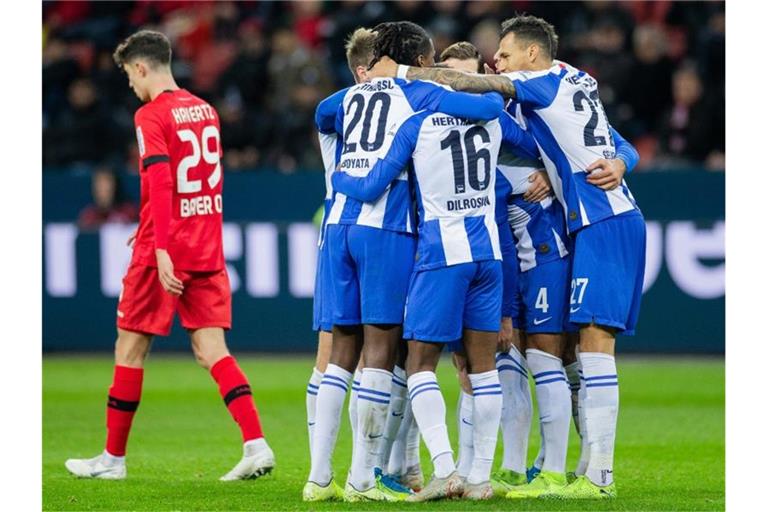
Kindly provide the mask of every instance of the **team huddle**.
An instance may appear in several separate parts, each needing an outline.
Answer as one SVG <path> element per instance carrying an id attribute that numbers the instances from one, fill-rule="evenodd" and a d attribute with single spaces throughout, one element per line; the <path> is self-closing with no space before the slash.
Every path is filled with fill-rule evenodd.
<path id="1" fill-rule="evenodd" d="M 480 500 L 499 495 L 509 498 L 607 498 L 616 496 L 612 473 L 618 393 L 614 348 L 616 333 L 633 334 L 639 310 L 645 258 L 644 219 L 622 177 L 637 164 L 638 152 L 609 125 L 598 94 L 597 82 L 586 73 L 554 59 L 558 41 L 552 25 L 536 17 L 520 15 L 503 23 L 494 72 L 485 75 L 481 55 L 470 43 L 459 42 L 444 50 L 437 65 L 431 40 L 422 28 L 410 22 L 387 23 L 353 32 L 346 45 L 348 64 L 357 84 L 332 95 L 317 105 L 316 118 L 326 171 L 326 201 L 319 245 L 313 326 L 320 332 L 317 363 L 306 391 L 312 469 L 302 494 L 305 501 L 423 501 L 457 497 Z M 444 345 L 453 355 L 462 390 L 458 409 L 459 445 L 456 461 L 446 428 L 446 406 L 435 372 Z M 349 411 L 353 435 L 352 461 L 343 490 L 335 481 L 331 466 L 344 400 L 351 387 Z M 534 379 L 543 446 L 532 468 L 525 467 L 532 410 L 528 373 Z M 571 417 L 582 439 L 579 466 L 567 474 L 565 466 Z M 426 442 L 435 472 L 425 485 L 418 457 L 419 437 Z M 500 470 L 491 472 L 500 427 L 504 454 Z"/>
<path id="2" fill-rule="evenodd" d="M 530 15 L 504 21 L 492 71 L 471 43 L 457 42 L 442 52 L 436 65 L 433 43 L 422 27 L 410 22 L 393 22 L 356 30 L 346 43 L 347 59 L 356 84 L 320 102 L 315 116 L 326 174 L 326 200 L 320 233 L 313 324 L 319 335 L 317 360 L 306 391 L 311 467 L 302 495 L 305 501 L 423 501 L 461 497 L 480 501 L 494 497 L 579 499 L 616 497 L 613 463 L 619 385 L 614 354 L 616 334 L 633 335 L 639 312 L 645 259 L 645 222 L 623 178 L 638 162 L 637 151 L 610 126 L 600 101 L 596 79 L 556 58 L 557 36 L 551 24 Z M 171 42 L 159 32 L 139 31 L 119 45 L 113 57 L 144 104 L 134 115 L 140 160 L 141 208 L 139 227 L 128 243 L 134 249 L 118 304 L 114 375 L 107 399 L 107 437 L 104 452 L 91 459 L 67 459 L 65 467 L 80 478 L 125 479 L 127 442 L 142 393 L 144 364 L 155 335 L 168 335 L 177 310 L 199 364 L 209 371 L 243 438 L 243 457 L 221 480 L 254 479 L 271 471 L 276 459 L 265 439 L 248 380 L 228 350 L 223 332 L 231 327 L 231 294 L 222 248 L 223 177 L 218 113 L 208 103 L 176 85 L 171 73 Z M 446 405 L 435 371 L 444 348 L 452 352 L 460 383 L 458 458 L 454 458 L 446 424 Z M 336 483 L 331 465 L 346 394 L 350 389 L 349 416 L 353 434 L 352 458 L 344 489 Z M 531 469 L 526 464 L 532 409 L 529 372 L 535 382 L 542 446 Z M 571 418 L 581 438 L 580 461 L 571 473 L 565 468 Z M 429 452 L 435 473 L 425 482 L 418 457 L 421 438 Z M 504 442 L 500 469 L 492 471 L 499 429 Z"/>

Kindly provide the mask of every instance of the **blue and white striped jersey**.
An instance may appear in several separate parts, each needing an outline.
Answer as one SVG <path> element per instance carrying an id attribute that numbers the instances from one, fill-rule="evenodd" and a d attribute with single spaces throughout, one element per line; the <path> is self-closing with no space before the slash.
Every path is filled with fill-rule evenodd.
<path id="1" fill-rule="evenodd" d="M 333 192 L 331 184 L 331 174 L 335 171 L 342 149 L 342 141 L 335 129 L 335 121 L 328 123 L 328 119 L 334 119 L 344 95 L 337 92 L 324 100 L 318 105 L 315 115 L 315 122 L 318 134 L 323 163 L 326 192 L 324 200 L 324 212 L 319 235 L 318 246 L 322 245 L 324 237 L 326 223 L 332 202 Z M 326 126 L 322 125 L 323 120 L 326 120 Z"/>
<path id="2" fill-rule="evenodd" d="M 527 181 L 531 174 L 543 168 L 542 161 L 518 156 L 504 148 L 499 157 L 498 170 L 502 180 L 507 183 L 512 192 L 506 203 L 506 211 L 516 245 L 521 273 L 544 263 L 562 258 L 568 255 L 569 238 L 566 231 L 563 211 L 558 202 L 548 198 L 540 202 L 529 202 L 523 199 L 523 195 L 531 184 Z"/>
<path id="3" fill-rule="evenodd" d="M 385 136 L 414 113 L 424 109 L 480 120 L 495 119 L 503 109 L 503 103 L 498 95 L 476 95 L 453 91 L 446 87 L 430 82 L 383 78 L 348 88 L 336 116 L 336 131 L 343 135 L 343 146 L 338 167 L 352 176 L 365 177 L 380 156 L 385 155 L 393 138 Z M 414 232 L 414 213 L 411 204 L 407 170 L 403 167 L 400 174 L 376 201 L 365 203 L 341 193 L 335 193 L 327 222 L 331 224 L 356 224 L 408 233 Z"/>
<path id="4" fill-rule="evenodd" d="M 525 147 L 531 152 L 536 150 L 532 138 L 512 121 L 493 120 L 481 123 L 426 110 L 412 116 L 398 128 L 388 151 L 374 166 L 366 178 L 353 177 L 348 173 L 334 173 L 332 180 L 334 189 L 364 201 L 374 200 L 410 161 L 419 217 L 416 270 L 424 270 L 476 261 L 501 259 L 495 212 L 496 192 L 495 186 L 497 158 L 502 139 L 512 145 Z M 503 131 L 502 125 L 510 126 L 512 131 Z"/>
<path id="5" fill-rule="evenodd" d="M 597 81 L 588 74 L 562 62 L 555 61 L 547 71 L 521 71 L 504 74 L 514 84 L 516 91 L 516 100 L 520 105 L 529 130 L 536 140 L 556 196 L 566 211 L 566 224 L 570 234 L 587 225 L 632 210 L 638 210 L 636 203 L 625 182 L 619 187 L 611 191 L 605 191 L 587 182 L 585 169 L 598 158 L 629 158 L 617 152 L 608 120 L 599 98 Z M 630 144 L 627 150 L 636 153 Z"/>

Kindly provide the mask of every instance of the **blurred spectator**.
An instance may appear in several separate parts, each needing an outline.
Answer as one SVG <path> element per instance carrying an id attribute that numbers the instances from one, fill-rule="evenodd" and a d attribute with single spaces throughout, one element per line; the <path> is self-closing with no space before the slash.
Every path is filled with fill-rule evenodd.
<path id="1" fill-rule="evenodd" d="M 667 42 L 665 33 L 659 26 L 649 24 L 637 27 L 633 35 L 634 62 L 628 74 L 630 78 L 624 99 L 631 109 L 622 116 L 623 124 L 632 123 L 631 127 L 625 135 L 631 137 L 644 135 L 653 130 L 656 126 L 661 115 L 671 100 L 671 76 L 675 67 L 667 56 Z"/>
<path id="2" fill-rule="evenodd" d="M 560 37 L 558 58 L 590 72 L 599 80 L 602 101 L 612 123 L 641 150 L 643 168 L 674 162 L 697 166 L 722 167 L 725 71 L 725 2 L 628 2 L 606 1 L 567 2 L 442 0 L 254 2 L 171 0 L 139 0 L 131 2 L 43 2 L 43 115 L 44 161 L 46 166 L 90 165 L 115 157 L 134 168 L 133 113 L 140 104 L 128 88 L 126 78 L 111 62 L 111 51 L 120 40 L 141 27 L 164 31 L 174 44 L 173 71 L 179 85 L 206 99 L 220 110 L 225 170 L 276 168 L 284 172 L 322 169 L 313 126 L 314 107 L 326 94 L 354 83 L 345 62 L 344 41 L 355 28 L 403 18 L 421 24 L 431 32 L 436 52 L 459 39 L 473 41 L 489 65 L 497 48 L 500 22 L 516 13 L 531 13 L 553 22 Z M 672 74 L 684 61 L 696 61 L 700 77 L 685 74 L 673 88 Z M 698 122 L 721 123 L 706 132 Z"/>
<path id="3" fill-rule="evenodd" d="M 662 117 L 661 136 L 661 150 L 664 163 L 671 166 L 690 165 L 695 161 L 704 162 L 712 169 L 723 168 L 725 144 L 725 129 L 724 106 L 715 104 L 712 99 L 705 96 L 701 79 L 692 64 L 686 64 L 676 71 L 673 77 L 673 107 Z"/>
<path id="4" fill-rule="evenodd" d="M 80 78 L 71 83 L 67 92 L 67 106 L 56 118 L 52 119 L 48 127 L 43 133 L 44 145 L 44 164 L 56 166 L 71 163 L 96 163 L 119 152 L 121 138 L 116 136 L 113 122 L 103 106 L 99 103 L 96 88 L 89 78 Z"/>
<path id="5" fill-rule="evenodd" d="M 123 193 L 119 179 L 109 167 L 103 166 L 96 169 L 92 175 L 91 190 L 93 198 L 93 203 L 85 207 L 79 214 L 78 223 L 82 230 L 94 230 L 106 223 L 114 222 L 121 223 L 129 223 L 138 221 L 138 208 L 132 203 L 126 199 Z"/>

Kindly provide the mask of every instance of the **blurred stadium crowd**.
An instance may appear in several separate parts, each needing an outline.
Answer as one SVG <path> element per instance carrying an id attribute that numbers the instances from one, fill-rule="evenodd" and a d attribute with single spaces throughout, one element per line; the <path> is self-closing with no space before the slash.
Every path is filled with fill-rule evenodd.
<path id="1" fill-rule="evenodd" d="M 139 0 L 128 2 L 43 2 L 43 160 L 45 169 L 115 170 L 135 172 L 137 152 L 133 130 L 133 113 L 139 104 L 110 56 L 118 42 L 141 26 L 165 32 L 174 44 L 173 72 L 179 83 L 215 106 L 220 114 L 226 171 L 276 169 L 286 173 L 323 170 L 312 119 L 316 104 L 326 95 L 353 82 L 344 57 L 343 39 L 358 26 L 372 27 L 382 21 L 406 19 L 423 25 L 432 34 L 437 52 L 459 39 L 474 42 L 490 65 L 497 46 L 500 22 L 520 11 L 538 15 L 553 23 L 560 36 L 559 58 L 591 73 L 600 81 L 601 97 L 613 125 L 639 148 L 642 168 L 667 169 L 690 167 L 722 171 L 725 158 L 725 2 L 620 1 L 616 2 L 448 1 L 395 1 L 208 2 Z M 115 186 L 95 179 L 94 188 Z"/>

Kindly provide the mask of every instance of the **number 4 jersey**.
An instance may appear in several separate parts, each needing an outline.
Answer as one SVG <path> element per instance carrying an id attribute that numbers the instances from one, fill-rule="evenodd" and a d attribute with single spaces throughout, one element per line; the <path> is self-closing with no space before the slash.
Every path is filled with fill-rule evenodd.
<path id="1" fill-rule="evenodd" d="M 224 268 L 222 241 L 222 178 L 219 118 L 214 108 L 204 101 L 183 89 L 165 91 L 137 111 L 135 117 L 140 162 L 141 194 L 140 220 L 131 262 L 155 267 L 155 227 L 153 221 L 149 176 L 152 172 L 169 172 L 172 185 L 172 202 L 167 249 L 176 269 L 191 271 L 214 271 Z"/>

